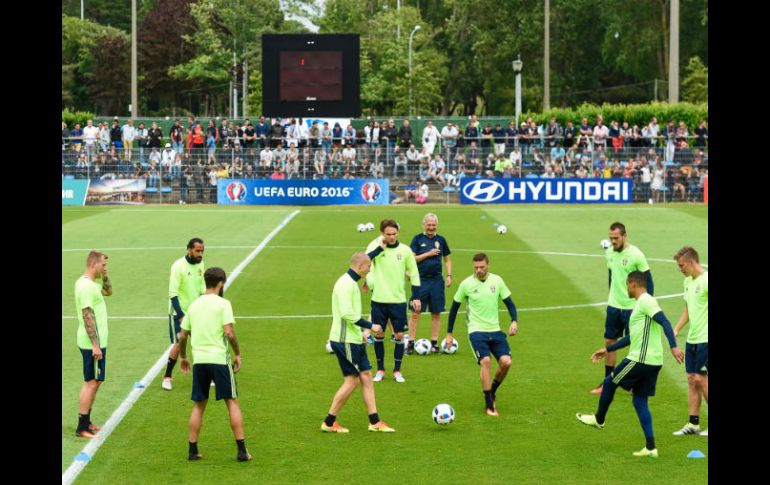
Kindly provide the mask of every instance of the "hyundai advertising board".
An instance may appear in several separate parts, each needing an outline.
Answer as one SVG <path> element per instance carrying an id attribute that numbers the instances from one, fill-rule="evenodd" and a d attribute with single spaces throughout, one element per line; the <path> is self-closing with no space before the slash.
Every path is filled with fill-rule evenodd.
<path id="1" fill-rule="evenodd" d="M 632 203 L 632 180 L 627 178 L 605 179 L 574 179 L 511 178 L 477 179 L 464 178 L 461 182 L 460 201 L 464 204 L 542 203 L 573 203 L 586 204 L 609 203 Z"/>

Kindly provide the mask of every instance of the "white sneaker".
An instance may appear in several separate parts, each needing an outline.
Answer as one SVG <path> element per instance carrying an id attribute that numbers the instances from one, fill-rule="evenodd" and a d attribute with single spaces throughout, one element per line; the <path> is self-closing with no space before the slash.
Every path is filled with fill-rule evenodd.
<path id="1" fill-rule="evenodd" d="M 394 380 L 399 383 L 404 383 L 405 381 L 405 379 L 401 373 L 402 372 L 394 372 L 393 375 Z"/>
<path id="2" fill-rule="evenodd" d="M 165 390 L 171 391 L 173 387 L 172 386 L 172 379 L 170 378 L 165 378 L 165 376 L 162 382 L 161 387 Z"/>
<path id="3" fill-rule="evenodd" d="M 378 370 L 373 378 L 373 382 L 378 382 L 382 381 L 385 375 L 385 373 L 384 371 L 380 371 Z"/>
<path id="4" fill-rule="evenodd" d="M 708 436 L 708 429 L 705 430 L 700 433 L 701 436 Z"/>
<path id="5" fill-rule="evenodd" d="M 673 432 L 673 435 L 679 436 L 684 435 L 700 435 L 700 430 L 699 425 L 694 425 L 688 422 L 683 428 L 677 431 Z"/>

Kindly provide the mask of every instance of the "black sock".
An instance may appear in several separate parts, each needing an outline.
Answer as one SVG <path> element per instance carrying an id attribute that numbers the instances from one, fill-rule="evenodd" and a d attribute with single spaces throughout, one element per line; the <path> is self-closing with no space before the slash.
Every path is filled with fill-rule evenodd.
<path id="1" fill-rule="evenodd" d="M 88 414 L 82 414 L 78 413 L 78 426 L 76 431 L 79 432 L 87 430 L 89 422 Z"/>
<path id="2" fill-rule="evenodd" d="M 501 382 L 496 379 L 493 379 L 491 390 L 493 397 L 495 396 L 497 390 L 501 384 Z"/>
<path id="3" fill-rule="evenodd" d="M 655 441 L 654 437 L 648 437 L 650 438 L 646 438 L 646 447 L 648 450 L 652 450 L 655 449 Z"/>
<path id="4" fill-rule="evenodd" d="M 486 408 L 490 409 L 494 409 L 495 408 L 491 390 L 485 390 L 483 391 L 484 395 Z"/>
<path id="5" fill-rule="evenodd" d="M 370 414 L 368 415 L 370 423 L 371 424 L 375 424 L 380 421 L 378 414 L 378 413 L 374 412 L 376 413 Z"/>
<path id="6" fill-rule="evenodd" d="M 438 340 L 431 340 L 431 343 L 432 347 L 437 347 L 438 345 Z"/>
<path id="7" fill-rule="evenodd" d="M 176 359 L 168 358 L 167 366 L 166 369 L 164 377 L 170 377 L 172 376 L 172 372 L 175 366 L 177 361 Z"/>
<path id="8" fill-rule="evenodd" d="M 331 427 L 334 423 L 336 419 L 336 416 L 331 414 L 327 414 L 327 416 L 324 421 L 327 426 Z"/>
<path id="9" fill-rule="evenodd" d="M 191 455 L 195 455 L 199 453 L 198 450 L 198 443 L 196 442 L 189 442 L 189 449 L 188 453 Z"/>
<path id="10" fill-rule="evenodd" d="M 414 340 L 409 339 L 408 344 L 407 344 L 409 349 L 412 350 L 414 350 Z"/>
<path id="11" fill-rule="evenodd" d="M 89 425 L 92 423 L 91 420 L 91 413 L 92 409 L 93 408 L 89 409 L 87 416 L 87 421 Z"/>
<path id="12" fill-rule="evenodd" d="M 691 415 L 690 414 L 689 419 L 690 424 L 695 425 L 699 425 L 699 416 L 695 416 Z"/>
<path id="13" fill-rule="evenodd" d="M 247 451 L 245 445 L 245 439 L 239 439 L 241 440 L 236 439 L 237 449 L 238 447 L 238 453 L 246 453 Z"/>
<path id="14" fill-rule="evenodd" d="M 609 376 L 611 374 L 615 367 L 614 365 L 605 365 L 605 377 Z"/>
<path id="15" fill-rule="evenodd" d="M 400 369 L 403 358 L 404 352 L 404 344 L 403 340 L 396 340 L 395 344 L 394 353 L 394 372 L 400 372 Z"/>
<path id="16" fill-rule="evenodd" d="M 374 346 L 376 359 L 377 363 L 377 370 L 384 370 L 384 338 L 375 338 Z"/>

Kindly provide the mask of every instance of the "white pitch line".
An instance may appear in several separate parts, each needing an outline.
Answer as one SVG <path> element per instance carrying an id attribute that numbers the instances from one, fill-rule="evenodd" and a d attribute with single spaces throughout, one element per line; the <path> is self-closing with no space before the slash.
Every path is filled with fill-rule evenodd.
<path id="1" fill-rule="evenodd" d="M 158 360 L 144 376 L 140 382 L 142 387 L 132 389 L 128 396 L 112 414 L 99 434 L 86 445 L 77 456 L 87 458 L 81 460 L 75 459 L 62 476 L 62 485 L 69 485 L 73 482 L 124 417 L 162 369 L 167 359 L 167 354 L 171 346 L 163 353 Z M 280 230 L 295 216 L 301 211 L 296 210 L 284 218 L 282 222 L 232 271 L 224 287 L 228 288 L 242 271 Z"/>
<path id="2" fill-rule="evenodd" d="M 459 252 L 481 252 L 511 254 L 531 254 L 561 256 L 582 257 L 605 258 L 604 254 L 576 253 L 565 252 L 543 251 L 507 250 L 483 249 L 476 249 L 456 248 L 452 251 Z M 360 246 L 332 246 L 320 245 L 316 246 L 304 245 L 273 245 L 268 247 L 271 249 L 360 249 Z M 179 250 L 178 246 L 172 247 L 118 248 L 102 248 L 103 252 L 112 251 L 129 250 L 138 251 L 161 250 Z M 253 246 L 207 246 L 206 249 L 245 249 L 250 248 Z M 645 258 L 649 261 L 660 262 L 675 263 L 674 259 L 658 258 Z M 73 248 L 69 249 L 62 249 L 62 252 L 87 251 L 93 250 L 91 248 Z M 701 263 L 702 266 L 709 267 L 707 263 Z"/>
<path id="3" fill-rule="evenodd" d="M 308 315 L 269 315 L 247 316 L 236 316 L 235 320 L 254 319 L 268 319 L 272 320 L 283 319 L 303 319 L 326 318 L 331 318 L 332 314 L 310 314 Z M 607 301 L 587 304 L 585 304 L 540 307 L 526 308 L 521 308 L 517 309 L 518 312 L 537 311 L 543 311 L 568 309 L 603 306 L 607 305 Z M 137 320 L 150 319 L 164 319 L 168 316 L 116 316 L 109 319 L 133 319 Z M 683 296 L 683 293 L 672 294 L 654 297 L 657 299 L 668 299 Z M 62 316 L 62 319 L 72 319 L 77 318 L 72 316 Z M 448 314 L 448 311 L 444 311 L 443 314 Z M 508 310 L 498 310 L 504 312 Z M 466 312 L 457 312 L 461 314 Z"/>

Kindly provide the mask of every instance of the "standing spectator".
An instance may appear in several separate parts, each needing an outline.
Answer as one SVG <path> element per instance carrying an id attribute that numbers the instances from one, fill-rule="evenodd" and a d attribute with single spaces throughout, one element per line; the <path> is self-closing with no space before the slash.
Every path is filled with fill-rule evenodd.
<path id="1" fill-rule="evenodd" d="M 266 121 L 264 116 L 259 116 L 258 122 L 254 128 L 254 133 L 255 139 L 258 139 L 259 143 L 259 147 L 263 149 L 268 145 L 268 138 L 270 130 L 270 125 Z M 244 128 L 246 125 L 244 123 Z"/>
<path id="2" fill-rule="evenodd" d="M 581 123 L 578 129 L 579 136 L 578 134 L 577 144 L 578 148 L 587 148 L 589 152 L 593 152 L 593 145 L 592 141 L 593 131 L 593 126 L 588 123 L 588 119 L 584 116 L 581 120 Z"/>
<path id="3" fill-rule="evenodd" d="M 216 139 L 217 131 L 215 126 L 213 126 L 213 120 L 210 120 L 210 125 L 207 130 L 206 139 L 206 145 L 208 154 L 207 158 L 208 164 L 216 164 L 216 159 L 215 155 L 216 153 Z"/>
<path id="4" fill-rule="evenodd" d="M 563 131 L 560 125 L 556 121 L 556 117 L 552 117 L 549 119 L 549 123 L 545 130 L 544 138 L 545 142 L 545 146 L 548 151 L 552 148 L 559 146 L 563 135 Z"/>
<path id="5" fill-rule="evenodd" d="M 312 123 L 308 133 L 309 143 L 311 149 L 315 152 L 320 148 L 321 144 L 321 134 L 320 129 L 318 126 L 318 122 L 314 120 Z"/>
<path id="6" fill-rule="evenodd" d="M 86 151 L 89 160 L 95 159 L 97 143 L 96 143 L 99 137 L 99 128 L 95 127 L 92 120 L 87 120 L 87 124 L 83 131 L 83 139 L 85 143 Z"/>
<path id="7" fill-rule="evenodd" d="M 111 138 L 110 137 L 110 131 L 108 127 L 106 122 L 100 122 L 99 125 L 99 134 L 98 138 L 99 144 L 103 153 L 109 152 Z"/>
<path id="8" fill-rule="evenodd" d="M 624 138 L 622 134 L 617 120 L 612 120 L 611 125 L 608 131 L 608 134 L 611 140 L 611 144 L 613 148 L 614 154 L 617 157 L 623 146 L 623 142 Z"/>
<path id="9" fill-rule="evenodd" d="M 70 133 L 72 150 L 76 153 L 79 153 L 82 147 L 83 131 L 79 123 L 75 123 L 74 128 Z"/>
<path id="10" fill-rule="evenodd" d="M 395 127 L 395 122 L 393 118 L 389 118 L 387 125 L 384 129 L 383 132 L 384 137 L 387 138 L 386 165 L 392 164 L 395 156 L 394 149 L 396 145 L 399 132 L 399 129 Z"/>
<path id="11" fill-rule="evenodd" d="M 192 177 L 189 166 L 185 165 L 182 171 L 180 181 L 180 195 L 179 204 L 182 205 L 187 204 L 188 197 L 189 191 L 190 181 Z"/>
<path id="12" fill-rule="evenodd" d="M 505 135 L 506 137 L 505 129 L 502 128 L 501 124 L 498 123 L 492 131 L 493 138 L 494 144 L 494 152 L 496 156 L 504 155 L 505 151 Z"/>
<path id="13" fill-rule="evenodd" d="M 222 148 L 230 148 L 230 142 L 229 138 L 230 133 L 230 129 L 228 126 L 228 122 L 227 118 L 223 118 L 219 127 L 217 127 L 217 139 L 220 141 Z"/>
<path id="14" fill-rule="evenodd" d="M 646 138 L 648 147 L 658 147 L 658 140 L 660 132 L 660 126 L 659 128 L 657 117 L 653 116 L 650 122 L 646 127 L 646 133 L 642 133 Z"/>
<path id="15" fill-rule="evenodd" d="M 565 128 L 563 132 L 563 146 L 568 150 L 576 146 L 576 131 L 571 121 L 568 121 Z"/>
<path id="16" fill-rule="evenodd" d="M 211 165 L 209 169 L 207 174 L 208 178 L 209 192 L 209 203 L 216 203 L 217 197 L 217 181 L 218 177 L 216 165 Z"/>
<path id="17" fill-rule="evenodd" d="M 665 140 L 665 153 L 664 162 L 673 162 L 674 158 L 676 143 L 676 129 L 673 120 L 669 119 L 666 127 L 664 127 L 663 136 Z"/>
<path id="18" fill-rule="evenodd" d="M 124 159 L 128 161 L 132 161 L 132 148 L 133 142 L 137 134 L 134 125 L 133 119 L 129 119 L 126 125 L 122 126 L 121 134 L 124 150 Z"/>
<path id="19" fill-rule="evenodd" d="M 145 157 L 145 147 L 147 146 L 147 142 L 149 133 L 145 126 L 143 122 L 140 122 L 136 130 L 135 139 L 138 145 L 139 149 L 139 162 L 144 165 L 147 165 L 147 161 Z"/>
<path id="20" fill-rule="evenodd" d="M 607 140 L 609 134 L 609 130 L 607 126 L 603 124 L 603 115 L 597 115 L 597 123 L 593 130 L 593 137 L 594 151 L 600 152 L 598 151 L 604 152 L 606 148 Z"/>
<path id="21" fill-rule="evenodd" d="M 441 131 L 442 144 L 446 150 L 445 155 L 447 159 L 453 159 L 456 152 L 457 140 L 459 133 L 457 129 L 453 125 L 451 121 L 446 123 L 446 125 Z M 468 139 L 467 132 L 466 128 L 466 140 Z"/>
<path id="22" fill-rule="evenodd" d="M 200 123 L 193 123 L 192 128 L 188 136 L 190 151 L 193 158 L 198 164 L 203 164 L 205 159 L 205 132 Z"/>
<path id="23" fill-rule="evenodd" d="M 412 143 L 412 129 L 410 126 L 408 119 L 404 119 L 401 127 L 398 132 L 399 144 L 402 152 L 407 150 Z"/>
<path id="24" fill-rule="evenodd" d="M 434 149 L 440 135 L 439 131 L 433 124 L 432 120 L 428 120 L 426 125 L 423 130 L 421 142 L 422 142 L 422 148 L 429 156 L 433 154 Z M 414 148 L 414 144 L 411 144 L 411 148 Z"/>
<path id="25" fill-rule="evenodd" d="M 680 121 L 676 130 L 675 151 L 674 159 L 678 163 L 690 163 L 692 159 L 692 153 L 690 152 L 688 140 L 689 136 L 689 131 L 684 121 Z"/>
<path id="26" fill-rule="evenodd" d="M 372 136 L 372 131 L 374 127 L 374 122 L 375 121 L 370 119 L 367 124 L 368 125 L 363 128 L 365 143 L 370 146 L 371 146 Z"/>
<path id="27" fill-rule="evenodd" d="M 343 130 L 339 122 L 335 122 L 335 123 L 332 129 L 332 144 L 338 148 L 341 146 L 342 142 Z"/>
<path id="28" fill-rule="evenodd" d="M 650 172 L 650 168 L 646 161 L 642 159 L 640 163 L 640 179 L 642 196 L 642 200 L 652 202 L 652 200 L 650 197 L 650 188 L 652 177 Z"/>
<path id="29" fill-rule="evenodd" d="M 620 130 L 620 134 L 623 139 L 623 152 L 622 157 L 623 159 L 636 157 L 635 153 L 628 154 L 628 150 L 627 149 L 630 145 L 630 141 L 633 136 L 633 129 L 629 127 L 628 122 L 624 121 L 621 126 Z"/>
<path id="30" fill-rule="evenodd" d="M 300 117 L 297 124 L 296 134 L 299 140 L 298 149 L 302 150 L 306 149 L 309 145 L 309 129 L 307 123 Z"/>
<path id="31" fill-rule="evenodd" d="M 379 121 L 374 121 L 372 127 L 373 125 L 370 135 L 370 145 L 372 149 L 376 152 L 380 145 L 381 132 L 380 125 Z"/>
<path id="32" fill-rule="evenodd" d="M 708 131 L 705 119 L 701 119 L 699 124 L 695 131 L 696 138 L 694 148 L 705 149 L 707 145 L 708 135 Z"/>
<path id="33" fill-rule="evenodd" d="M 662 193 L 665 186 L 665 179 L 666 177 L 664 168 L 661 162 L 657 159 L 653 173 L 653 177 L 650 188 L 651 188 L 655 204 L 656 203 L 660 202 L 660 198 Z M 665 196 L 663 196 L 663 202 L 665 202 Z"/>
<path id="34" fill-rule="evenodd" d="M 492 128 L 488 123 L 484 128 L 481 134 L 481 143 L 480 147 L 483 155 L 488 155 L 493 153 L 493 149 L 492 145 L 493 139 Z"/>
<path id="35" fill-rule="evenodd" d="M 505 137 L 507 148 L 510 154 L 518 145 L 518 132 L 514 121 L 510 121 L 505 131 Z"/>
<path id="36" fill-rule="evenodd" d="M 151 149 L 154 148 L 160 150 L 163 133 L 161 129 L 158 126 L 156 122 L 153 122 L 150 129 L 148 131 L 148 135 L 146 147 Z"/>
<path id="37" fill-rule="evenodd" d="M 323 127 L 321 131 L 321 145 L 325 153 L 328 154 L 331 148 L 333 140 L 333 130 L 329 128 L 329 123 L 325 121 L 323 124 Z"/>
<path id="38" fill-rule="evenodd" d="M 176 119 L 174 123 L 169 132 L 169 137 L 171 141 L 173 149 L 177 153 L 181 155 L 184 153 L 184 129 L 181 124 L 180 120 Z"/>
<path id="39" fill-rule="evenodd" d="M 478 147 L 481 143 L 480 136 L 478 125 L 478 121 L 472 122 L 465 128 L 464 134 L 464 138 L 467 143 L 471 143 L 475 141 Z M 448 154 L 447 158 L 451 158 Z"/>
<path id="40" fill-rule="evenodd" d="M 356 131 L 350 123 L 348 125 L 343 133 L 343 143 L 345 147 L 355 147 L 356 143 Z"/>
<path id="41" fill-rule="evenodd" d="M 66 122 L 62 122 L 62 144 L 63 160 L 64 158 L 64 153 L 66 149 L 69 145 L 70 139 L 70 131 L 67 126 Z"/>
<path id="42" fill-rule="evenodd" d="M 286 145 L 294 144 L 295 147 L 297 147 L 299 143 L 299 131 L 296 119 L 292 117 L 288 123 L 285 128 L 285 141 Z"/>

